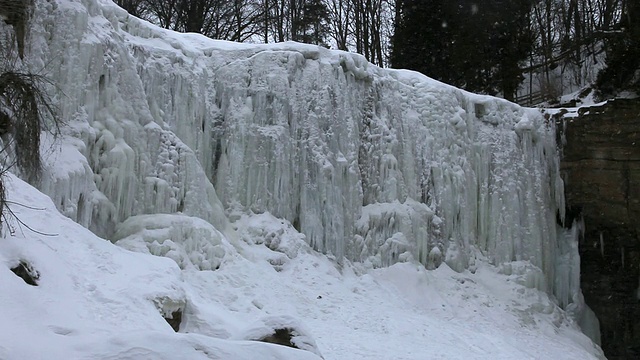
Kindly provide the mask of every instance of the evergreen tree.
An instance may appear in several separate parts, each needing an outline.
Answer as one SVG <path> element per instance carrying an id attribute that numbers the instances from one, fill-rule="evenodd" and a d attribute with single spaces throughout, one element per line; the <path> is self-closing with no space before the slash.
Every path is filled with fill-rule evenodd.
<path id="1" fill-rule="evenodd" d="M 435 0 L 431 1 L 417 0 L 398 0 L 397 7 L 395 33 L 392 40 L 391 64 L 395 67 L 415 70 L 433 78 L 470 91 L 492 94 L 502 92 L 505 98 L 512 100 L 519 84 L 523 80 L 520 62 L 527 57 L 532 44 L 528 15 L 531 7 L 530 1 L 486 0 L 482 1 L 460 0 Z"/>
<path id="2" fill-rule="evenodd" d="M 396 68 L 404 68 L 418 71 L 439 80 L 446 82 L 452 82 L 451 60 L 450 47 L 452 39 L 451 28 L 451 20 L 444 10 L 448 1 L 444 0 L 425 1 L 421 0 L 398 0 L 396 4 L 396 20 L 394 33 L 392 39 L 391 65 Z"/>
<path id="3" fill-rule="evenodd" d="M 614 95 L 621 91 L 628 90 L 640 92 L 640 3 L 636 0 L 627 0 L 623 9 L 623 13 L 615 35 L 608 39 L 605 44 L 605 48 L 607 57 L 606 62 L 607 66 L 598 74 L 597 87 L 601 97 L 606 97 Z"/>
<path id="4" fill-rule="evenodd" d="M 493 77 L 496 90 L 502 93 L 505 99 L 513 101 L 519 86 L 523 79 L 521 61 L 527 58 L 533 47 L 533 35 L 530 24 L 530 13 L 533 2 L 526 0 L 517 1 L 503 0 L 493 0 L 497 17 L 491 28 L 490 35 L 493 43 L 489 53 L 489 59 L 495 66 Z"/>
<path id="5" fill-rule="evenodd" d="M 297 27 L 300 31 L 299 38 L 296 40 L 306 43 L 321 45 L 325 45 L 325 40 L 329 33 L 328 24 L 328 10 L 325 4 L 322 0 L 306 0 L 302 5 L 301 13 Z"/>

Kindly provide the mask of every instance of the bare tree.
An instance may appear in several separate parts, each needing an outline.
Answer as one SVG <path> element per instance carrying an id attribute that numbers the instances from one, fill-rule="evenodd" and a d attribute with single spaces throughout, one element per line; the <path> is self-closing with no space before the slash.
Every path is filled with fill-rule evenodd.
<path id="1" fill-rule="evenodd" d="M 178 14 L 178 8 L 180 0 L 144 0 L 148 11 L 147 15 L 149 20 L 166 29 L 175 29 L 175 25 Z"/>
<path id="2" fill-rule="evenodd" d="M 332 40 L 340 50 L 352 50 L 362 54 L 371 62 L 380 66 L 388 64 L 388 54 L 389 40 L 393 32 L 393 27 L 395 12 L 395 0 L 326 0 L 329 13 L 329 20 L 331 27 L 329 31 Z"/>
<path id="3" fill-rule="evenodd" d="M 0 137 L 2 141 L 2 147 L 0 151 L 6 163 L 0 171 L 0 222 L 4 219 L 3 212 L 7 206 L 5 196 L 5 189 L 1 176 L 15 164 L 25 178 L 33 184 L 40 180 L 42 165 L 40 154 L 40 137 L 42 131 L 47 130 L 58 133 L 60 123 L 57 117 L 45 90 L 46 86 L 51 84 L 46 78 L 40 75 L 15 70 L 16 56 L 23 57 L 25 49 L 26 35 L 26 30 L 33 3 L 29 0 L 20 1 L 14 0 L 0 0 L 0 13 L 14 28 L 16 35 L 17 52 L 11 44 L 0 44 Z M 48 117 L 51 121 L 47 122 Z"/>
<path id="4" fill-rule="evenodd" d="M 541 74 L 543 80 L 540 86 L 552 96 L 558 95 L 564 91 L 567 84 L 559 83 L 554 83 L 553 74 L 564 74 L 568 72 L 574 74 L 572 85 L 584 86 L 582 79 L 585 67 L 589 67 L 598 62 L 598 55 L 604 52 L 606 40 L 617 32 L 615 28 L 621 21 L 625 0 L 543 0 L 535 3 L 532 10 L 531 25 L 535 35 L 534 51 L 530 54 L 530 64 L 526 70 L 532 74 Z M 560 80 L 566 77 L 560 76 Z"/>
<path id="5" fill-rule="evenodd" d="M 125 10 L 131 15 L 141 18 L 145 17 L 146 4 L 146 0 L 115 0 L 114 2 L 119 6 Z"/>
<path id="6" fill-rule="evenodd" d="M 21 59 L 24 55 L 26 31 L 27 22 L 29 18 L 29 13 L 33 5 L 33 0 L 0 0 L 0 14 L 8 25 L 12 25 L 16 36 L 16 40 L 18 48 L 18 54 Z"/>
<path id="7" fill-rule="evenodd" d="M 0 128 L 2 132 L 4 147 L 1 151 L 5 152 L 11 149 L 15 156 L 15 163 L 26 177 L 28 181 L 34 183 L 38 181 L 41 175 L 42 165 L 40 155 L 40 132 L 48 128 L 43 117 L 50 115 L 55 120 L 53 108 L 47 95 L 43 89 L 50 82 L 45 78 L 39 75 L 18 72 L 10 70 L 4 70 L 0 75 Z M 55 132 L 57 132 L 59 123 L 54 120 Z"/>
<path id="8" fill-rule="evenodd" d="M 233 13 L 232 22 L 234 30 L 228 40 L 235 41 L 244 42 L 261 35 L 267 33 L 265 42 L 268 42 L 268 28 L 269 20 L 267 16 L 269 13 L 269 1 L 264 0 L 264 3 L 257 0 L 234 0 L 233 7 Z"/>
<path id="9" fill-rule="evenodd" d="M 329 0 L 327 4 L 329 16 L 330 28 L 330 36 L 335 43 L 338 49 L 348 51 L 348 43 L 350 35 L 350 29 L 349 24 L 351 20 L 351 16 L 353 13 L 352 7 L 353 3 L 349 0 Z"/>
<path id="10" fill-rule="evenodd" d="M 145 15 L 146 19 L 156 23 L 162 27 L 182 32 L 196 32 L 212 38 L 235 41 L 247 41 L 262 34 L 267 38 L 264 24 L 268 21 L 266 12 L 271 8 L 273 0 L 139 0 L 144 2 Z"/>

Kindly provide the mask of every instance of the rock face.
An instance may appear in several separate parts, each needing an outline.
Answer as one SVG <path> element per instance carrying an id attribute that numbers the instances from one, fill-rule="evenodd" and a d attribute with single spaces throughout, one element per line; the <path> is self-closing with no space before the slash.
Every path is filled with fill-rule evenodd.
<path id="1" fill-rule="evenodd" d="M 39 273 L 27 262 L 21 260 L 17 266 L 11 268 L 11 271 L 23 280 L 24 280 L 26 284 L 34 286 L 38 285 L 37 281 L 39 280 Z"/>
<path id="2" fill-rule="evenodd" d="M 640 100 L 614 100 L 602 106 L 580 109 L 577 117 L 563 119 L 560 124 L 563 147 L 563 157 L 561 169 L 565 184 L 566 203 L 570 213 L 581 211 L 585 224 L 584 238 L 580 244 L 581 266 L 581 285 L 587 304 L 594 310 L 600 321 L 602 346 L 608 359 L 626 359 L 637 358 L 640 347 L 640 292 L 639 286 L 640 264 Z"/>

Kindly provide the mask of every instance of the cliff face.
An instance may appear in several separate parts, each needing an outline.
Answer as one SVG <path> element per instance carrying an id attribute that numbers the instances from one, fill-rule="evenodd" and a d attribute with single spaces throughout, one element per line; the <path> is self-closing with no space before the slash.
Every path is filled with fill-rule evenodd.
<path id="1" fill-rule="evenodd" d="M 585 236 L 580 245 L 582 286 L 585 299 L 600 318 L 603 348 L 609 359 L 637 357 L 640 346 L 640 305 L 638 289 L 640 269 L 640 100 L 615 100 L 601 106 L 581 109 L 577 117 L 563 120 L 563 157 L 561 169 L 565 183 L 566 203 L 570 213 L 581 211 L 585 222 Z"/>
<path id="2" fill-rule="evenodd" d="M 578 118 L 567 121 L 564 134 L 566 141 L 563 151 L 562 167 L 566 189 L 566 201 L 570 205 L 583 207 L 583 214 L 590 230 L 598 231 L 615 229 L 623 235 L 636 236 L 640 231 L 640 224 L 637 220 L 640 216 L 640 101 L 636 100 L 617 100 L 602 106 L 582 109 Z"/>

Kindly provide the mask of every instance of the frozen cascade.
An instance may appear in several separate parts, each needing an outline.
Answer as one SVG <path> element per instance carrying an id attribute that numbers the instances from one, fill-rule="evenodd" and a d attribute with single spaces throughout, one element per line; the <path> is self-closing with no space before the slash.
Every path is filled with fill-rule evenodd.
<path id="1" fill-rule="evenodd" d="M 554 280 L 554 287 L 553 292 L 556 296 L 559 305 L 567 311 L 578 323 L 585 334 L 600 346 L 600 327 L 599 322 L 595 314 L 585 303 L 583 295 L 580 286 L 580 257 L 578 249 L 580 241 L 584 239 L 584 234 L 585 226 L 583 220 L 579 219 L 574 221 L 571 227 L 567 229 L 558 226 L 558 232 L 561 239 L 558 243 L 558 254 L 556 258 L 556 276 Z"/>
<path id="2" fill-rule="evenodd" d="M 122 36 L 113 26 L 119 26 L 115 14 L 126 16 L 110 2 L 85 1 L 81 2 L 36 2 L 26 67 L 37 73 L 45 72 L 56 84 L 53 100 L 66 124 L 61 148 L 53 146 L 49 152 L 47 171 L 40 188 L 52 197 L 63 213 L 87 227 L 100 236 L 111 238 L 117 225 L 133 215 L 180 212 L 207 220 L 223 232 L 228 228 L 228 222 L 213 188 L 193 151 L 161 122 L 155 122 L 137 71 L 135 60 L 131 56 Z M 62 175 L 57 169 L 66 168 L 58 162 L 77 158 L 76 171 Z M 69 138 L 78 140 L 64 141 Z"/>
<path id="3" fill-rule="evenodd" d="M 79 0 L 75 2 L 37 2 L 25 68 L 46 73 L 57 85 L 54 99 L 67 125 L 61 151 L 79 159 L 73 174 L 57 174 L 55 162 L 68 156 L 49 156 L 49 171 L 40 188 L 49 193 L 64 213 L 104 237 L 112 237 L 116 226 L 132 216 L 159 213 L 178 213 L 206 220 L 227 236 L 233 236 L 223 209 L 270 213 L 293 224 L 316 250 L 379 267 L 413 258 L 432 268 L 443 261 L 457 271 L 472 268 L 476 257 L 485 257 L 497 265 L 526 260 L 545 275 L 535 285 L 555 295 L 564 305 L 581 300 L 575 279 L 558 281 L 567 266 L 571 275 L 578 271 L 577 249 L 556 225 L 556 211 L 564 215 L 563 183 L 559 175 L 555 130 L 536 110 L 522 108 L 503 100 L 466 93 L 413 72 L 379 69 L 358 55 L 293 43 L 257 46 L 214 41 L 195 34 L 172 33 L 131 17 L 107 0 Z"/>

